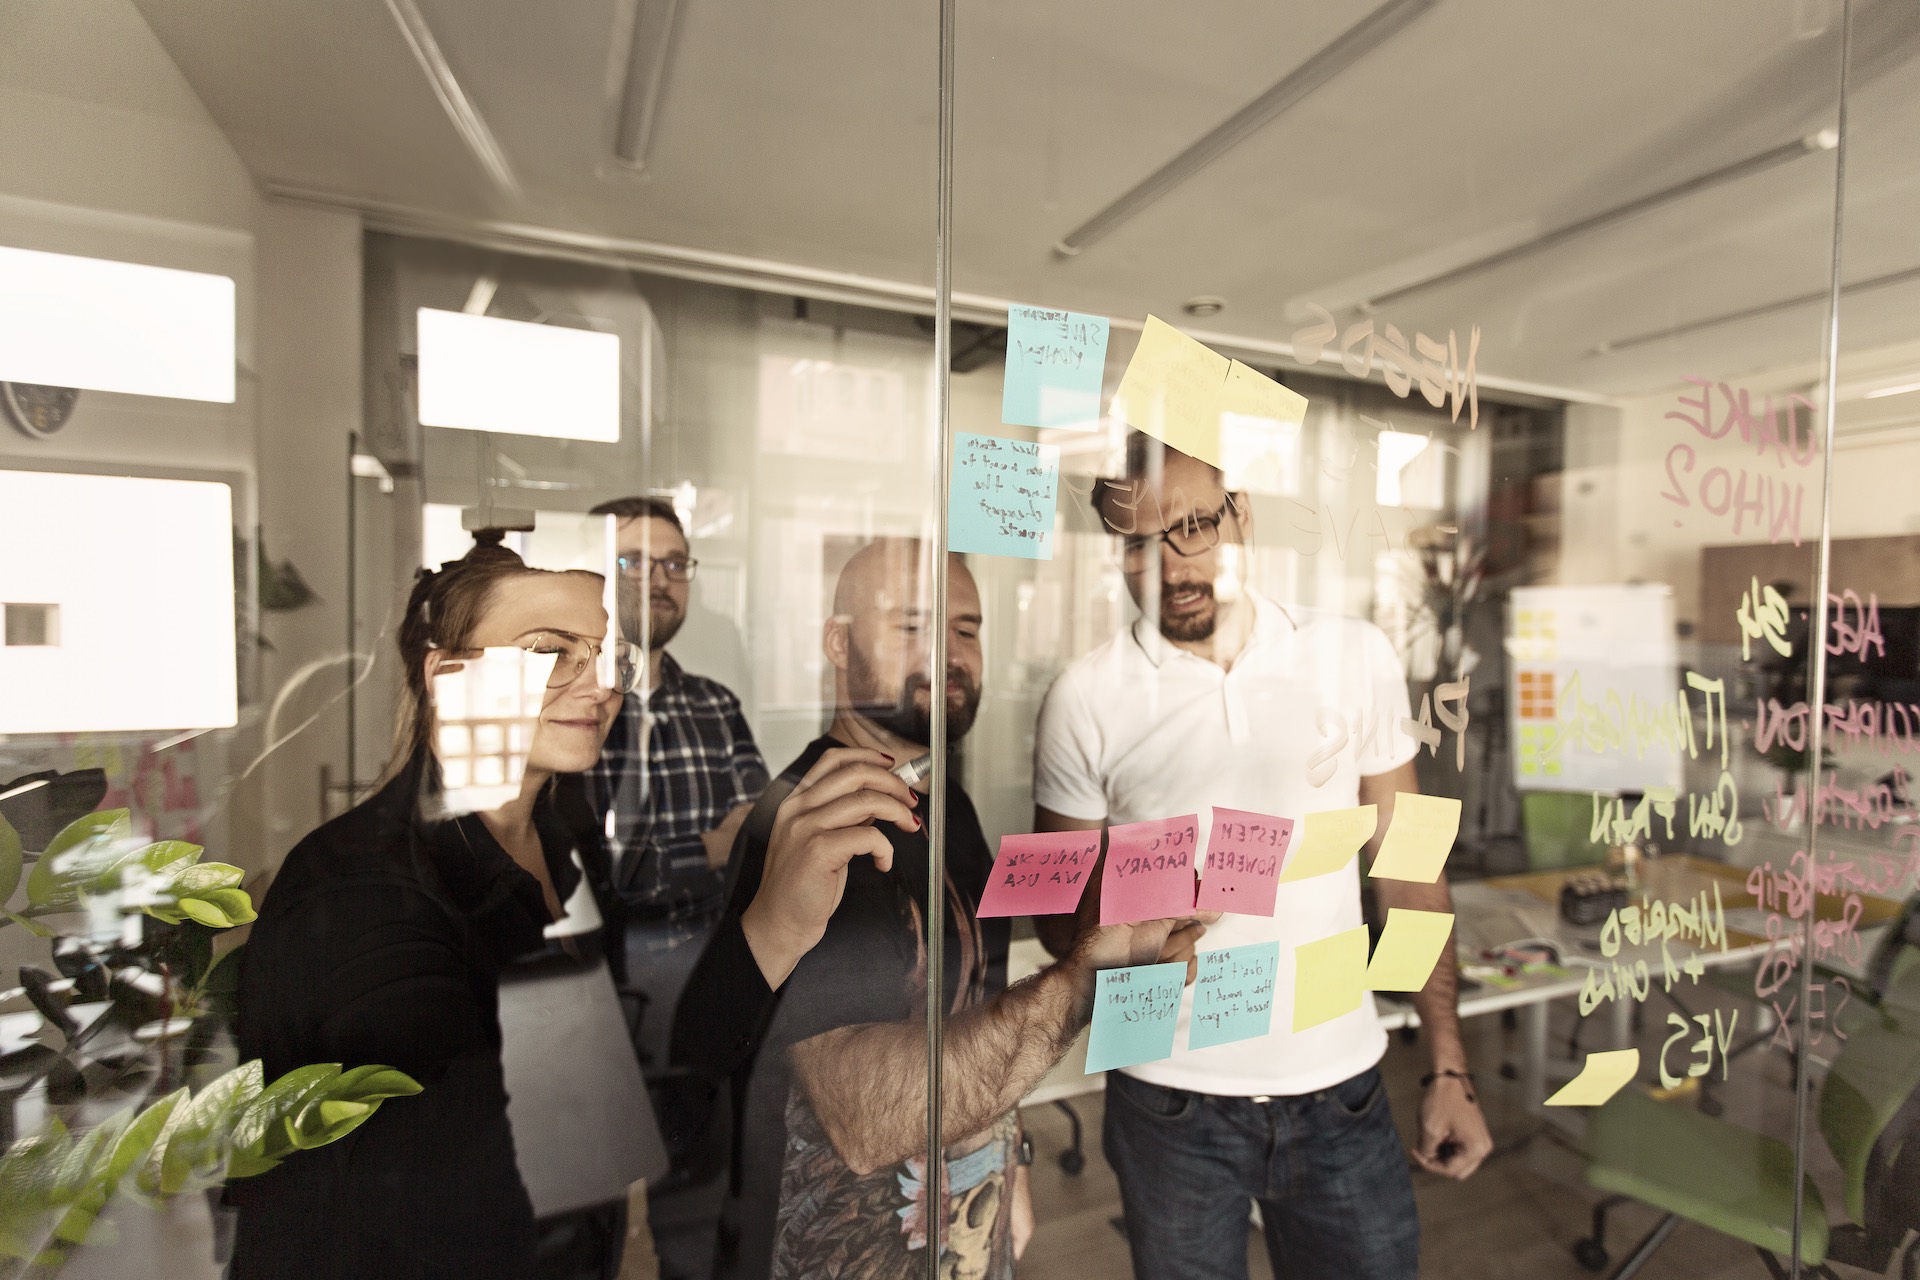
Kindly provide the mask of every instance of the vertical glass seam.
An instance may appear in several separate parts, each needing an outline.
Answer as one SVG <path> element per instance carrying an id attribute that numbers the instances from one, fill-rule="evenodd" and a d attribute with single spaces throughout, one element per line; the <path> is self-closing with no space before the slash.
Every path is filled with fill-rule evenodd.
<path id="1" fill-rule="evenodd" d="M 1834 450 L 1837 416 L 1837 396 L 1846 165 L 1848 100 L 1853 11 L 1852 0 L 1842 2 L 1832 238 L 1825 359 L 1824 469 L 1815 570 L 1815 596 L 1810 639 L 1812 660 L 1806 822 L 1807 826 L 1806 873 L 1813 888 L 1820 818 L 1819 783 L 1824 765 L 1824 733 L 1827 667 L 1825 639 L 1829 625 Z M 1800 1048 L 1795 1076 L 1790 1273 L 1794 1280 L 1801 1276 L 1809 1082 L 1811 1055 L 1807 1052 L 1818 893 L 1809 896 L 1800 954 L 1797 1042 Z"/>

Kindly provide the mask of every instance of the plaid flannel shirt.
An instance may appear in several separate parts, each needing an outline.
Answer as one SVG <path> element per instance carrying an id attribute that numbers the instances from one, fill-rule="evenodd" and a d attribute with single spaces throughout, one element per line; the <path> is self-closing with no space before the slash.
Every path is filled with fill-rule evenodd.
<path id="1" fill-rule="evenodd" d="M 639 693 L 628 693 L 599 759 L 590 776 L 591 792 L 609 831 L 616 889 L 638 918 L 696 919 L 717 914 L 724 904 L 725 869 L 710 868 L 700 835 L 715 828 L 735 805 L 753 802 L 769 782 L 768 772 L 734 693 L 716 682 L 685 672 L 669 654 L 664 656 L 659 684 L 643 704 Z"/>

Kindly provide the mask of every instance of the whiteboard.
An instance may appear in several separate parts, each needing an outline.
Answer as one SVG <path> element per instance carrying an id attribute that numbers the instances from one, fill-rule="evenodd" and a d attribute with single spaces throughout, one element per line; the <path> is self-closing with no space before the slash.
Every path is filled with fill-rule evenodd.
<path id="1" fill-rule="evenodd" d="M 1692 705 L 1700 704 L 1701 694 L 1686 689 L 1679 670 L 1671 588 L 1663 584 L 1517 588 L 1510 595 L 1505 645 L 1509 661 L 1508 713 L 1515 785 L 1521 790 L 1624 792 L 1679 787 Z"/>

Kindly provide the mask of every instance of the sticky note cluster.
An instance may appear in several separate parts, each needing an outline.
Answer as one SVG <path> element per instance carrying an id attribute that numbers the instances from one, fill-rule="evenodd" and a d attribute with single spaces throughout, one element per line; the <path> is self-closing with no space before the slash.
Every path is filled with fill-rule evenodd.
<path id="1" fill-rule="evenodd" d="M 1100 923 L 1106 925 L 1159 919 L 1190 914 L 1195 908 L 1198 822 L 1196 814 L 1179 817 L 1117 825 L 1108 828 L 1108 850 L 1102 880 Z"/>
<path id="2" fill-rule="evenodd" d="M 1099 428 L 1101 391 L 1110 324 L 1105 317 L 1033 307 L 1010 307 L 1001 422 L 1032 427 L 1091 431 Z"/>
<path id="3" fill-rule="evenodd" d="M 949 541 L 951 550 L 1040 560 L 1052 558 L 1060 454 L 1055 446 L 963 432 L 955 435 L 949 497 Z"/>
<path id="4" fill-rule="evenodd" d="M 1102 971 L 1098 974 L 1088 1047 L 1087 1068 L 1088 1073 L 1164 1059 L 1172 1054 L 1186 971 L 1185 963 L 1173 962 Z"/>
<path id="5" fill-rule="evenodd" d="M 1225 466 L 1222 442 L 1222 415 L 1298 424 L 1304 419 L 1307 400 L 1238 361 L 1230 360 L 1150 314 L 1114 398 L 1113 413 L 1127 424 L 1188 455 L 1217 466 Z"/>
<path id="6" fill-rule="evenodd" d="M 1050 832 L 1003 836 L 991 875 L 977 913 L 979 917 L 1068 914 L 1076 909 L 1100 853 L 1102 833 L 1096 831 Z"/>

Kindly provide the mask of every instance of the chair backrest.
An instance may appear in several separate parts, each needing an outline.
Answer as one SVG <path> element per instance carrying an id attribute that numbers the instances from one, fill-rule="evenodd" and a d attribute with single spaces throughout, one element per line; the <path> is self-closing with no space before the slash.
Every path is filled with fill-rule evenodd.
<path id="1" fill-rule="evenodd" d="M 1873 1194 L 1892 1177 L 1911 1129 L 1920 1121 L 1920 925 L 1920 894 L 1908 900 L 1868 964 L 1869 986 L 1857 1017 L 1848 1020 L 1847 1038 L 1823 1085 L 1819 1113 L 1820 1128 L 1846 1179 L 1846 1208 L 1853 1221 L 1866 1223 Z M 1911 1161 L 1920 1151 L 1906 1153 Z"/>
<path id="2" fill-rule="evenodd" d="M 1552 870 L 1598 864 L 1605 861 L 1607 846 L 1589 841 L 1594 802 L 1589 794 L 1545 791 L 1530 791 L 1522 794 L 1522 816 L 1529 871 Z"/>

